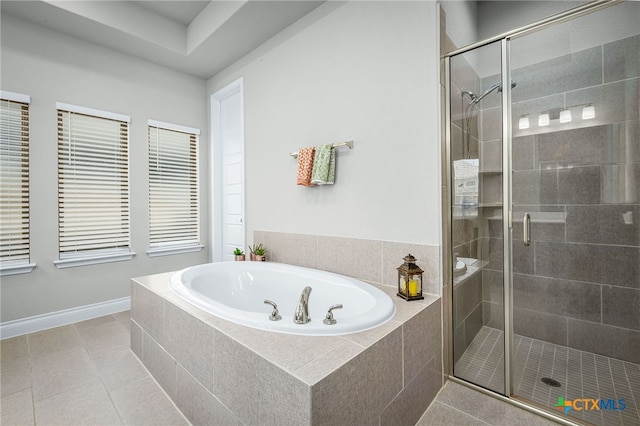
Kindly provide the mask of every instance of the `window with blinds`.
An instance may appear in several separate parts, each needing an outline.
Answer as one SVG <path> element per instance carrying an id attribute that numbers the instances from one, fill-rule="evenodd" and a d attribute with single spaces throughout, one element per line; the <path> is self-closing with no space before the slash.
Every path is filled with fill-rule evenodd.
<path id="1" fill-rule="evenodd" d="M 94 258 L 89 263 L 97 263 L 131 258 L 130 243 L 128 141 L 128 117 L 81 108 L 63 107 L 59 105 L 57 114 L 58 122 L 58 212 L 60 261 L 56 262 L 57 267 L 78 266 L 75 262 L 64 261 L 82 258 Z"/>
<path id="2" fill-rule="evenodd" d="M 199 250 L 202 246 L 200 244 L 198 180 L 198 130 L 157 122 L 150 120 L 148 130 L 149 154 L 149 200 L 150 246 L 149 255 L 172 254 L 177 247 L 183 248 L 179 252 L 190 251 L 189 247 Z"/>
<path id="3" fill-rule="evenodd" d="M 0 182 L 0 266 L 3 275 L 18 273 L 30 272 L 34 265 L 30 265 L 29 194 L 29 97 L 22 95 L 10 96 L 24 101 L 8 100 L 4 93 L 0 101 Z M 19 270 L 25 266 L 31 266 L 26 270 Z"/>

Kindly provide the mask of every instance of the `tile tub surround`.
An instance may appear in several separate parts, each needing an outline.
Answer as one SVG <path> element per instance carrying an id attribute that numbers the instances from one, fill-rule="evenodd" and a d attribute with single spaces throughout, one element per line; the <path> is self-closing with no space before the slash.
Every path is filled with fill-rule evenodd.
<path id="1" fill-rule="evenodd" d="M 418 259 L 416 263 L 423 271 L 423 292 L 441 296 L 441 281 L 439 275 L 439 246 L 376 240 L 264 231 L 255 230 L 253 237 L 253 241 L 262 243 L 268 249 L 267 260 L 317 269 L 353 277 L 360 280 L 397 288 L 397 267 L 403 264 L 403 258 L 409 253 Z"/>
<path id="2" fill-rule="evenodd" d="M 373 330 L 341 336 L 323 337 L 295 336 L 252 329 L 223 320 L 190 305 L 172 293 L 168 286 L 170 273 L 132 279 L 132 309 L 131 348 L 181 411 L 193 424 L 300 425 L 415 424 L 443 385 L 440 297 L 427 294 L 424 301 L 408 302 L 395 297 L 395 287 L 378 286 L 395 300 L 397 312 L 391 321 Z"/>

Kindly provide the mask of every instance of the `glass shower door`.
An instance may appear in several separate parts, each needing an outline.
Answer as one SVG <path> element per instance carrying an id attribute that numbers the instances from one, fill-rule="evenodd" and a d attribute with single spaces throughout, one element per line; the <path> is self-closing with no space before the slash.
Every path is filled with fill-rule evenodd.
<path id="1" fill-rule="evenodd" d="M 452 246 L 451 258 L 453 281 L 452 302 L 454 375 L 477 385 L 504 394 L 504 328 L 503 313 L 502 164 L 502 116 L 500 76 L 501 48 L 499 41 L 450 58 L 450 119 L 451 193 L 452 207 L 451 214 Z"/>
<path id="2" fill-rule="evenodd" d="M 512 159 L 513 355 L 513 395 L 552 410 L 598 425 L 640 425 L 640 187 L 640 59 L 640 2 L 627 2 L 513 39 L 510 43 L 511 78 L 518 84 L 511 92 Z"/>

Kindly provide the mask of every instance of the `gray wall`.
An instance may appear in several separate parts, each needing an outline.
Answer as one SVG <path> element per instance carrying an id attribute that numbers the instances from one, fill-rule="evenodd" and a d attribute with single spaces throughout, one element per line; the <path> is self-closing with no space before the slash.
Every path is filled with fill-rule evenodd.
<path id="1" fill-rule="evenodd" d="M 177 269 L 209 260 L 208 248 L 201 253 L 149 259 L 144 251 L 148 248 L 146 145 L 146 120 L 150 118 L 201 128 L 201 204 L 209 204 L 207 96 L 240 77 L 244 78 L 246 137 L 246 235 L 251 236 L 255 229 L 438 245 L 440 240 L 439 175 L 437 29 L 435 2 L 328 2 L 210 81 L 206 82 L 6 16 L 2 18 L 2 89 L 31 95 L 31 158 L 32 260 L 39 265 L 31 274 L 2 279 L 2 322 L 129 296 L 128 278 Z M 137 254 L 133 261 L 59 270 L 51 263 L 57 258 L 55 101 L 64 102 L 131 115 L 131 148 L 132 248 Z M 304 188 L 295 185 L 296 161 L 287 154 L 305 146 L 354 139 L 354 151 L 339 151 L 335 187 Z M 207 212 L 202 209 L 202 243 L 208 243 Z"/>
<path id="2" fill-rule="evenodd" d="M 588 2 L 587 0 L 573 1 L 562 0 L 548 1 L 529 1 L 525 0 L 513 1 L 500 0 L 496 1 L 457 1 L 445 0 L 440 2 L 446 13 L 446 21 L 447 33 L 453 43 L 459 48 L 483 40 L 579 6 Z"/>
<path id="3" fill-rule="evenodd" d="M 478 1 L 450 1 L 446 0 L 440 2 L 445 13 L 446 34 L 450 39 L 453 45 L 459 48 L 469 45 L 479 40 L 478 35 Z"/>
<path id="4" fill-rule="evenodd" d="M 429 2 L 357 2 L 344 3 L 328 2 L 230 68 L 208 81 L 207 90 L 212 93 L 243 76 L 245 100 L 246 235 L 250 238 L 255 230 L 334 236 L 429 244 L 439 244 L 440 215 L 438 113 L 438 73 L 436 4 Z M 355 140 L 354 150 L 338 150 L 335 186 L 309 188 L 295 185 L 297 161 L 287 154 L 309 145 L 339 142 L 346 140 Z"/>
<path id="5" fill-rule="evenodd" d="M 30 274 L 3 277 L 1 285 L 1 318 L 2 322 L 125 297 L 130 293 L 129 281 L 131 277 L 174 270 L 208 261 L 208 247 L 199 253 L 148 258 L 148 222 L 147 119 L 155 119 L 201 129 L 201 220 L 202 242 L 208 243 L 208 229 L 206 209 L 208 202 L 208 130 L 206 114 L 205 81 L 182 74 L 84 41 L 42 28 L 9 16 L 2 15 L 1 62 L 2 89 L 31 96 L 30 119 L 30 162 L 31 260 L 38 265 Z M 125 114 L 131 116 L 130 137 L 131 243 L 136 256 L 130 261 L 57 270 L 53 263 L 58 257 L 57 236 L 57 152 L 56 101 Z"/>
<path id="6" fill-rule="evenodd" d="M 589 0 L 573 1 L 562 0 L 548 1 L 525 1 L 477 1 L 477 21 L 478 25 L 477 32 L 478 40 L 483 40 L 502 33 L 554 15 L 589 2 Z"/>

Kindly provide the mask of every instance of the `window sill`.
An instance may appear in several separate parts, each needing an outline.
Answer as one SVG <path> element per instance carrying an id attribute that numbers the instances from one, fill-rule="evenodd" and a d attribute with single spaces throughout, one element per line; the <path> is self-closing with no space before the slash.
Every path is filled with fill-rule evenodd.
<path id="1" fill-rule="evenodd" d="M 146 252 L 149 257 L 155 257 L 171 255 L 188 253 L 200 251 L 204 248 L 204 245 L 197 244 L 199 245 L 174 246 L 172 247 L 161 247 L 151 248 Z"/>
<path id="2" fill-rule="evenodd" d="M 34 268 L 36 267 L 36 263 L 22 263 L 16 264 L 4 265 L 0 266 L 0 276 L 6 276 L 31 273 Z"/>
<path id="3" fill-rule="evenodd" d="M 135 256 L 135 252 L 126 251 L 128 252 L 122 252 L 106 254 L 98 254 L 83 256 L 71 257 L 64 259 L 54 261 L 54 265 L 59 269 L 73 267 L 85 266 L 89 265 L 113 262 L 124 261 L 129 260 Z"/>

